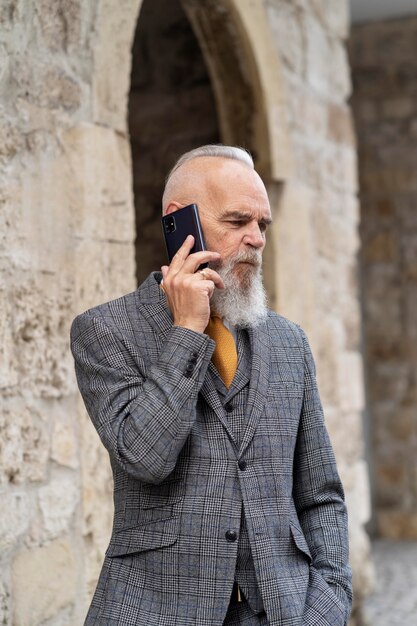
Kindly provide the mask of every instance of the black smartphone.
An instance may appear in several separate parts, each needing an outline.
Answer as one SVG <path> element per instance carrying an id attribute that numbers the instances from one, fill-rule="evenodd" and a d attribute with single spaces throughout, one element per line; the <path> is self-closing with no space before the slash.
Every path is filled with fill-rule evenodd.
<path id="1" fill-rule="evenodd" d="M 198 208 L 196 204 L 191 204 L 162 217 L 162 225 L 168 257 L 170 262 L 178 250 L 182 245 L 188 235 L 193 235 L 195 242 L 190 254 L 200 251 L 205 251 L 205 247 L 203 235 L 198 213 Z M 199 269 L 206 268 L 208 263 L 200 265 Z"/>

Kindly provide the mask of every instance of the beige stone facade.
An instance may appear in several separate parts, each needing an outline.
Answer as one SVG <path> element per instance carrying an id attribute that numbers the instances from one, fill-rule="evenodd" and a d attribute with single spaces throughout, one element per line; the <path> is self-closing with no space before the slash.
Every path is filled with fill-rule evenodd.
<path id="1" fill-rule="evenodd" d="M 230 0 L 184 1 L 162 17 L 168 22 L 157 49 L 148 45 L 154 28 L 160 27 L 148 0 L 97 1 L 9 0 L 0 7 L 0 91 L 1 95 L 0 188 L 1 253 L 0 260 L 1 397 L 0 432 L 0 622 L 17 626 L 75 626 L 82 623 L 109 536 L 112 515 L 111 478 L 107 456 L 87 418 L 76 387 L 68 341 L 71 320 L 80 310 L 133 290 L 157 235 L 157 208 L 144 205 L 158 194 L 161 170 L 181 151 L 205 138 L 243 144 L 251 149 L 269 190 L 275 222 L 267 251 L 265 275 L 272 307 L 303 325 L 310 337 L 316 356 L 322 399 L 347 494 L 356 595 L 355 617 L 372 580 L 368 540 L 364 528 L 370 513 L 361 419 L 364 405 L 357 256 L 359 247 L 356 154 L 351 113 L 347 103 L 351 90 L 346 44 L 349 29 L 347 2 L 327 0 Z M 155 93 L 153 79 L 165 66 L 147 58 L 147 53 L 169 55 L 169 39 L 177 36 L 195 51 L 176 68 L 189 111 L 184 121 L 163 107 L 169 77 L 161 77 Z M 158 145 L 162 129 L 165 137 L 177 132 L 178 141 Z M 142 246 L 137 246 L 135 267 L 135 217 Z M 140 162 L 145 148 L 148 160 Z"/>
<path id="2" fill-rule="evenodd" d="M 358 135 L 362 211 L 361 234 L 363 243 L 361 259 L 364 320 L 364 336 L 369 402 L 369 422 L 373 484 L 375 525 L 378 533 L 384 537 L 417 539 L 417 226 L 416 210 L 417 196 L 416 144 L 417 138 L 417 16 L 410 18 L 358 25 L 352 30 L 350 49 L 355 86 L 353 102 Z"/>

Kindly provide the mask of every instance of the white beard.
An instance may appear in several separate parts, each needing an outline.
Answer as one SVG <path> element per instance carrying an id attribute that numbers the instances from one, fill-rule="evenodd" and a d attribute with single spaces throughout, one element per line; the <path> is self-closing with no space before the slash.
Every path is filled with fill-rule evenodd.
<path id="1" fill-rule="evenodd" d="M 262 283 L 261 255 L 256 250 L 237 253 L 224 264 L 215 262 L 209 266 L 216 270 L 223 280 L 225 289 L 215 289 L 210 302 L 211 310 L 233 326 L 240 328 L 256 327 L 267 317 L 267 304 L 266 293 Z M 234 274 L 234 269 L 237 263 L 246 262 L 254 264 L 247 267 L 242 281 Z"/>

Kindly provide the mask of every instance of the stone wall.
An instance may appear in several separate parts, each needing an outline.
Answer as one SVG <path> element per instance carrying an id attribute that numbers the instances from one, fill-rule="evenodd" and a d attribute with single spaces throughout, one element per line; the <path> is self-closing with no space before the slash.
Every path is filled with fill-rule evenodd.
<path id="1" fill-rule="evenodd" d="M 111 525 L 111 481 L 107 458 L 83 410 L 76 385 L 69 345 L 69 326 L 75 314 L 96 303 L 134 289 L 133 218 L 129 148 L 124 116 L 118 118 L 110 100 L 100 101 L 100 95 L 112 72 L 100 68 L 100 28 L 105 10 L 109 14 L 112 3 L 50 0 L 13 0 L 1 2 L 0 13 L 0 301 L 0 393 L 0 623 L 21 626 L 81 625 L 96 578 Z M 113 28 L 135 22 L 137 3 L 114 3 Z M 117 95 L 125 115 L 126 89 Z M 128 61 L 130 29 L 124 29 Z M 128 84 L 129 69 L 123 71 Z"/>
<path id="2" fill-rule="evenodd" d="M 287 95 L 288 124 L 292 151 L 292 172 L 278 202 L 275 228 L 277 309 L 301 324 L 310 337 L 317 363 L 318 380 L 327 421 L 346 491 L 350 520 L 351 558 L 354 574 L 356 606 L 355 619 L 359 622 L 361 598 L 369 592 L 373 582 L 373 572 L 369 557 L 369 542 L 364 527 L 370 516 L 367 464 L 364 458 L 363 429 L 364 391 L 361 346 L 361 318 L 358 281 L 359 217 L 356 147 L 351 111 L 347 102 L 352 89 L 346 45 L 349 28 L 348 3 L 322 0 L 295 0 L 291 3 L 264 0 L 277 51 L 283 61 Z"/>
<path id="3" fill-rule="evenodd" d="M 112 510 L 110 473 L 107 457 L 86 416 L 76 387 L 68 341 L 70 321 L 78 312 L 135 288 L 134 240 L 135 236 L 130 147 L 126 129 L 127 98 L 130 87 L 131 50 L 140 0 L 73 0 L 8 0 L 0 9 L 0 95 L 2 119 L 0 149 L 1 228 L 0 287 L 1 370 L 0 464 L 0 621 L 15 626 L 75 626 L 82 623 L 109 537 Z M 367 477 L 362 448 L 361 415 L 363 404 L 357 275 L 358 217 L 355 147 L 347 98 L 351 89 L 345 44 L 348 28 L 347 1 L 317 0 L 227 0 L 207 3 L 215 13 L 215 23 L 201 13 L 201 3 L 186 0 L 189 14 L 208 36 L 204 49 L 212 83 L 216 86 L 216 107 L 224 137 L 252 137 L 270 194 L 276 220 L 268 250 L 268 282 L 279 311 L 305 326 L 317 358 L 319 380 L 328 423 L 346 488 L 350 515 L 352 557 L 358 605 L 370 581 L 367 538 L 362 528 L 368 517 Z M 230 88 L 221 55 L 238 42 L 245 62 L 232 64 L 228 55 L 227 73 L 235 67 L 240 79 Z M 235 22 L 218 47 L 208 45 L 226 17 Z"/>
<path id="4" fill-rule="evenodd" d="M 382 536 L 400 538 L 417 538 L 417 239 L 417 174 L 416 165 L 417 113 L 417 17 L 358 25 L 353 28 L 350 46 L 350 53 L 354 79 L 354 94 L 353 103 L 358 139 L 362 214 L 361 231 L 363 250 L 361 259 L 365 340 L 373 469 L 376 531 Z"/>

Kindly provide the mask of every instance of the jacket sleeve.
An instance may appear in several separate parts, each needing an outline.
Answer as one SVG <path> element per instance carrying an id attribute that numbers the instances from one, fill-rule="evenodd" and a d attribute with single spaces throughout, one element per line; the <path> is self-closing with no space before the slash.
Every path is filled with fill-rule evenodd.
<path id="1" fill-rule="evenodd" d="M 157 484 L 163 481 L 174 469 L 179 455 L 195 421 L 197 400 L 215 344 L 208 336 L 184 328 L 172 326 L 161 350 L 152 363 L 145 363 L 117 329 L 110 329 L 104 321 L 88 311 L 74 319 L 71 330 L 71 347 L 75 362 L 75 369 L 79 388 L 89 415 L 102 441 L 112 458 L 128 473 L 141 481 Z"/>
<path id="2" fill-rule="evenodd" d="M 351 609 L 352 597 L 351 571 L 348 562 L 348 522 L 343 489 L 336 465 L 336 461 L 325 425 L 322 407 L 316 381 L 314 360 L 305 334 L 301 330 L 304 344 L 304 397 L 295 455 L 293 495 L 298 516 L 312 555 L 311 578 L 305 610 L 305 625 L 322 624 L 327 626 L 331 612 L 330 626 L 343 626 L 347 623 Z M 333 591 L 336 601 L 330 613 L 325 601 L 326 590 Z"/>

